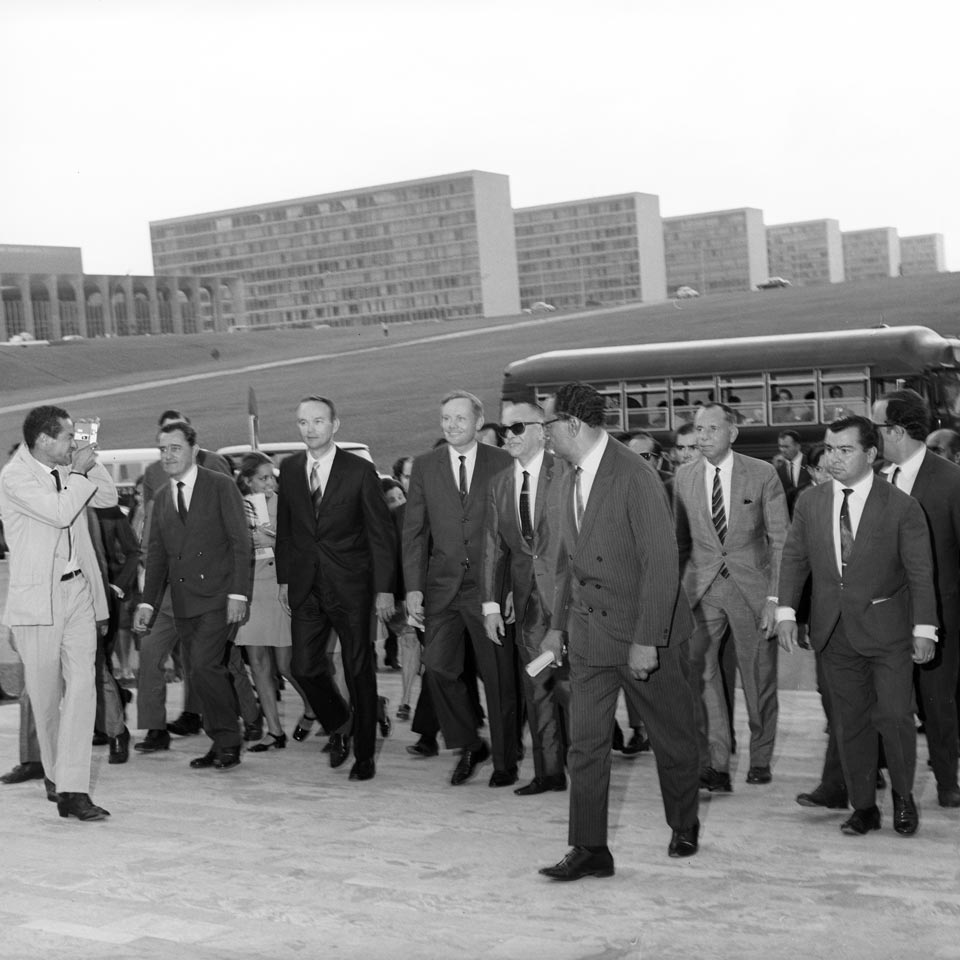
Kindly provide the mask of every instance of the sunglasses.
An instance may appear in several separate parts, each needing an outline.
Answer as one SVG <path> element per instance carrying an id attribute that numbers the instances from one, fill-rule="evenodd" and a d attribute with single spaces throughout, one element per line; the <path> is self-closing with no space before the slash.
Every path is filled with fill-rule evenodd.
<path id="1" fill-rule="evenodd" d="M 515 436 L 520 436 L 524 434 L 527 426 L 543 425 L 541 421 L 520 421 L 505 425 L 500 425 L 496 427 L 496 432 L 501 439 L 505 439 L 509 433 Z"/>
<path id="2" fill-rule="evenodd" d="M 658 459 L 659 455 L 649 451 L 648 452 L 644 452 L 637 454 L 642 458 L 648 461 Z"/>

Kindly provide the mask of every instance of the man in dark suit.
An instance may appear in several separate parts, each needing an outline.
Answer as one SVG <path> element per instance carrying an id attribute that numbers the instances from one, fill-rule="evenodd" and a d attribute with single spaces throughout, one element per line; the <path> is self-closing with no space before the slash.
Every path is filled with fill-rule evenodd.
<path id="1" fill-rule="evenodd" d="M 808 575 L 812 582 L 810 642 L 822 659 L 823 672 L 830 691 L 844 777 L 855 812 L 840 828 L 847 835 L 861 835 L 880 828 L 880 812 L 876 804 L 878 733 L 882 736 L 892 787 L 895 831 L 905 836 L 916 832 L 919 817 L 912 795 L 916 761 L 916 735 L 913 719 L 913 663 L 930 664 L 935 653 L 937 612 L 931 551 L 926 519 L 917 501 L 873 474 L 879 438 L 873 422 L 854 415 L 831 423 L 825 435 L 825 461 L 834 482 L 814 487 L 799 499 L 782 558 L 777 631 L 781 647 L 789 651 L 797 647 L 796 607 Z"/>
<path id="2" fill-rule="evenodd" d="M 543 409 L 535 403 L 505 404 L 499 433 L 514 464 L 494 477 L 488 489 L 484 533 L 482 588 L 483 612 L 487 635 L 494 644 L 501 644 L 506 633 L 504 622 L 516 621 L 515 640 L 522 668 L 537 658 L 545 631 L 549 628 L 556 562 L 556 535 L 560 501 L 555 494 L 567 466 L 544 449 Z M 531 678 L 524 668 L 521 677 L 532 742 L 534 780 L 513 792 L 520 796 L 566 790 L 565 757 L 562 714 L 568 705 L 568 683 L 559 681 L 554 671 L 543 671 Z M 502 609 L 500 602 L 500 583 L 505 569 L 509 593 Z"/>
<path id="3" fill-rule="evenodd" d="M 604 400 L 591 386 L 567 383 L 547 402 L 545 413 L 549 445 L 572 466 L 561 486 L 556 589 L 550 628 L 540 646 L 560 663 L 566 629 L 571 687 L 571 743 L 568 759 L 571 781 L 569 841 L 574 847 L 560 862 L 539 872 L 556 880 L 575 880 L 585 876 L 612 876 L 615 867 L 607 842 L 608 795 L 611 759 L 610 733 L 621 687 L 644 718 L 656 760 L 667 821 L 673 831 L 668 851 L 673 858 L 694 855 L 698 848 L 698 749 L 687 641 L 694 628 L 691 612 L 679 582 L 679 562 L 669 505 L 657 472 L 604 432 Z"/>
<path id="4" fill-rule="evenodd" d="M 958 724 L 956 694 L 960 664 L 960 467 L 929 451 L 924 444 L 931 419 L 929 409 L 923 398 L 913 390 L 900 390 L 885 395 L 873 405 L 873 417 L 882 438 L 884 456 L 889 462 L 882 472 L 889 481 L 918 501 L 926 517 L 932 545 L 937 586 L 939 641 L 934 658 L 927 664 L 915 667 L 915 684 L 921 702 L 930 761 L 936 778 L 939 804 L 944 807 L 960 807 L 960 788 L 958 784 Z"/>
<path id="5" fill-rule="evenodd" d="M 214 743 L 208 753 L 191 761 L 192 768 L 229 769 L 239 764 L 242 739 L 238 722 L 239 704 L 226 664 L 233 635 L 246 614 L 252 574 L 250 537 L 241 494 L 232 479 L 196 465 L 197 433 L 187 422 L 172 421 L 159 428 L 158 443 L 162 465 L 170 481 L 155 494 L 147 551 L 143 602 L 137 608 L 133 629 L 145 633 L 168 582 L 177 632 L 185 650 L 188 675 L 201 703 L 204 730 Z"/>
<path id="6" fill-rule="evenodd" d="M 678 468 L 674 484 L 676 531 L 684 587 L 698 625 L 690 646 L 691 663 L 702 695 L 697 706 L 701 759 L 701 785 L 710 791 L 731 792 L 729 765 L 732 748 L 729 717 L 719 665 L 721 643 L 728 628 L 735 644 L 751 731 L 749 767 L 745 781 L 751 784 L 769 784 L 778 713 L 777 686 L 777 647 L 773 639 L 780 557 L 789 521 L 784 492 L 771 464 L 733 452 L 732 445 L 737 437 L 736 414 L 728 405 L 711 403 L 697 409 L 695 423 L 702 459 Z"/>
<path id="7" fill-rule="evenodd" d="M 790 429 L 781 432 L 778 436 L 778 454 L 773 462 L 785 492 L 789 514 L 792 519 L 795 502 L 800 493 L 813 482 L 808 466 L 807 458 L 802 449 L 800 436 L 797 431 Z"/>
<path id="8" fill-rule="evenodd" d="M 509 786 L 517 781 L 517 697 L 513 642 L 507 637 L 500 646 L 490 641 L 484 628 L 480 592 L 484 513 L 489 485 L 494 475 L 512 464 L 509 454 L 494 446 L 478 443 L 477 435 L 484 422 L 481 400 L 466 391 L 455 391 L 442 399 L 441 424 L 446 443 L 414 459 L 403 530 L 404 575 L 408 614 L 424 625 L 425 639 L 423 657 L 429 689 L 447 747 L 462 751 L 450 781 L 455 785 L 466 782 L 491 755 L 490 747 L 479 735 L 479 717 L 463 677 L 468 634 L 484 688 L 490 725 L 494 769 L 489 786 Z"/>
<path id="9" fill-rule="evenodd" d="M 372 629 L 374 612 L 385 621 L 393 613 L 396 543 L 393 525 L 375 468 L 369 462 L 338 448 L 333 440 L 340 424 L 333 401 L 312 395 L 303 399 L 297 407 L 297 427 L 308 451 L 286 458 L 281 465 L 278 492 L 276 559 L 280 601 L 292 616 L 292 673 L 301 686 L 314 713 L 332 734 L 329 753 L 330 767 L 340 767 L 350 754 L 352 737 L 355 761 L 349 773 L 350 780 L 369 780 L 375 776 L 375 744 L 378 702 Z M 328 653 L 331 631 L 336 631 L 341 643 L 343 669 L 353 713 L 335 685 Z"/>

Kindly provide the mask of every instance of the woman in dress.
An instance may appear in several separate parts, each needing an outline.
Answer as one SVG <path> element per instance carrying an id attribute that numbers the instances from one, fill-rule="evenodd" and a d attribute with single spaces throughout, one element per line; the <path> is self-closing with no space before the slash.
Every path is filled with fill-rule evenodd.
<path id="1" fill-rule="evenodd" d="M 254 548 L 254 575 L 249 617 L 237 634 L 236 645 L 246 647 L 248 659 L 268 731 L 261 742 L 249 748 L 251 753 L 286 748 L 287 738 L 281 725 L 277 703 L 276 678 L 278 673 L 290 683 L 306 705 L 306 699 L 291 675 L 292 646 L 290 620 L 279 601 L 274 554 L 276 531 L 276 481 L 274 465 L 270 458 L 261 452 L 255 451 L 245 455 L 241 461 L 237 482 L 243 496 Z M 309 716 L 309 708 L 305 708 L 304 715 Z"/>

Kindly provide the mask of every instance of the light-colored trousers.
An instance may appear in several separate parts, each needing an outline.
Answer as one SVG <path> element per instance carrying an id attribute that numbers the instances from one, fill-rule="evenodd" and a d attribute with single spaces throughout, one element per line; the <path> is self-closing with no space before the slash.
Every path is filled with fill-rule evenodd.
<path id="1" fill-rule="evenodd" d="M 41 758 L 46 776 L 55 783 L 58 792 L 89 793 L 93 730 L 96 710 L 95 665 L 97 646 L 96 623 L 91 589 L 85 577 L 81 576 L 53 585 L 53 625 L 13 626 L 15 643 L 24 666 L 25 688 L 35 715 Z"/>

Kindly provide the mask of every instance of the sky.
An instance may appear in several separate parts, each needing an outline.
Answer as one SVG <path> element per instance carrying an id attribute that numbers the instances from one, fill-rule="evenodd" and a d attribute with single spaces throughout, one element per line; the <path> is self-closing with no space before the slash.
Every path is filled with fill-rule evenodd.
<path id="1" fill-rule="evenodd" d="M 514 207 L 636 191 L 658 195 L 663 217 L 752 205 L 762 210 L 765 224 L 834 217 L 842 230 L 892 226 L 902 235 L 943 233 L 949 269 L 960 270 L 960 83 L 955 44 L 960 13 L 951 0 L 813 0 L 785 3 L 770 0 L 314 0 L 1 0 L 0 243 L 81 246 L 85 273 L 153 274 L 148 223 L 153 220 L 475 169 L 509 174 Z"/>

